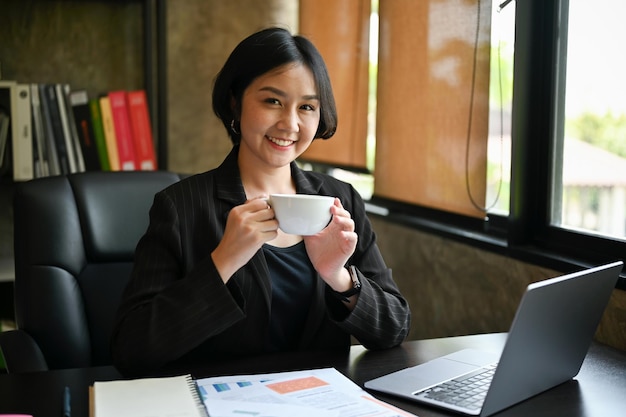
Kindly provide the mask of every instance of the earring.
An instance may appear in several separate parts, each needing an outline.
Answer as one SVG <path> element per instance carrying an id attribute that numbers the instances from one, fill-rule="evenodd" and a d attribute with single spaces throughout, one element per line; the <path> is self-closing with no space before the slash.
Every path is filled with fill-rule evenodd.
<path id="1" fill-rule="evenodd" d="M 241 133 L 237 131 L 235 127 L 235 122 L 234 118 L 231 122 L 230 126 L 231 130 L 235 135 L 239 135 Z"/>

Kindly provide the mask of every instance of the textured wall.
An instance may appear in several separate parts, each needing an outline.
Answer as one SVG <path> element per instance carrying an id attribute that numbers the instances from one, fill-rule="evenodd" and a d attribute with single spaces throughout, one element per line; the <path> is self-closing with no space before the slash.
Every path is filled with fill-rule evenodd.
<path id="1" fill-rule="evenodd" d="M 413 315 L 411 338 L 426 338 L 466 334 L 507 331 L 526 285 L 531 282 L 558 275 L 555 271 L 539 268 L 457 242 L 404 227 L 379 218 L 372 218 L 382 253 L 402 291 L 409 300 Z"/>
<path id="2" fill-rule="evenodd" d="M 142 7 L 141 2 L 81 2 L 26 0 L 3 0 L 0 16 L 0 59 L 2 78 L 27 83 L 69 83 L 73 89 L 86 89 L 90 97 L 96 97 L 100 94 L 115 89 L 129 89 L 140 88 L 143 84 L 143 58 Z"/>
<path id="3" fill-rule="evenodd" d="M 529 283 L 559 275 L 559 272 L 519 261 L 447 239 L 411 229 L 373 215 L 371 219 L 378 236 L 378 243 L 388 266 L 392 268 L 395 280 L 409 301 L 412 311 L 412 323 L 409 339 L 419 339 L 491 332 L 508 331 L 524 289 Z M 600 341 L 626 351 L 626 291 L 615 290 L 595 337 Z"/>

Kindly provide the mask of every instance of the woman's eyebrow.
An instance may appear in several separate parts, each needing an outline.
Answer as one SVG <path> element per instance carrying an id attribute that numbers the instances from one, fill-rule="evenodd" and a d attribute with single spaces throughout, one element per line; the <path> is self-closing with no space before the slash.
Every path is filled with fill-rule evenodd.
<path id="1" fill-rule="evenodd" d="M 267 91 L 272 92 L 272 93 L 282 97 L 286 97 L 287 95 L 285 92 L 277 88 L 270 86 L 260 87 L 259 91 Z M 317 94 L 314 94 L 310 95 L 306 95 L 302 96 L 302 99 L 307 100 L 319 100 L 319 96 Z"/>

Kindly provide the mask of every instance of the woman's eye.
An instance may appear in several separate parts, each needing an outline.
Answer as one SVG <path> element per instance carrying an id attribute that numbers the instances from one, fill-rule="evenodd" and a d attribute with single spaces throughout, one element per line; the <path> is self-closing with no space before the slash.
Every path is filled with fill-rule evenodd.
<path id="1" fill-rule="evenodd" d="M 280 101 L 278 99 L 272 98 L 268 98 L 264 101 L 267 103 L 272 104 L 280 104 Z"/>
<path id="2" fill-rule="evenodd" d="M 314 111 L 315 110 L 315 106 L 314 106 L 310 104 L 306 104 L 301 106 L 302 109 L 310 111 Z"/>

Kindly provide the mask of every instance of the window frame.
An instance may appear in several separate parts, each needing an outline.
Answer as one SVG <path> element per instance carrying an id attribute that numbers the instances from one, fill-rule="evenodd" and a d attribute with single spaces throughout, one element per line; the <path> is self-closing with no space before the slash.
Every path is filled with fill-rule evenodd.
<path id="1" fill-rule="evenodd" d="M 613 238 L 596 236 L 551 225 L 551 218 L 553 195 L 559 191 L 552 188 L 553 174 L 559 170 L 555 166 L 555 153 L 562 151 L 564 111 L 563 106 L 567 41 L 567 19 L 569 0 L 526 0 L 516 3 L 516 27 L 512 135 L 511 208 L 508 227 L 508 244 L 512 249 L 533 253 L 544 263 L 562 265 L 559 269 L 571 267 L 584 267 L 625 258 L 626 252 L 626 243 Z M 623 270 L 617 287 L 626 290 L 626 277 Z"/>

